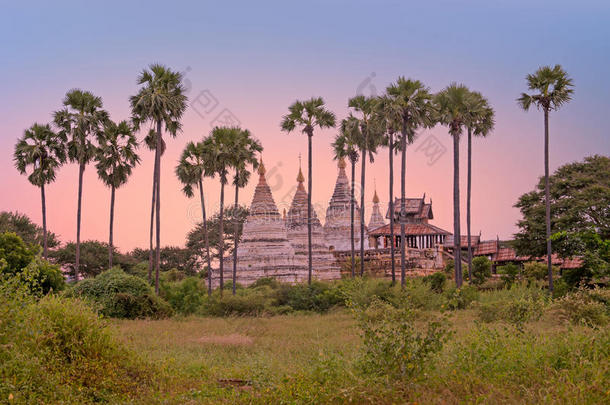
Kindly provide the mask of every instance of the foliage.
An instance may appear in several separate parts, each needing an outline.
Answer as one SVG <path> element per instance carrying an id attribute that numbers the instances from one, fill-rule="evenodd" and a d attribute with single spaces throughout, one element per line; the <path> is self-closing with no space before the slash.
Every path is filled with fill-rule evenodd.
<path id="1" fill-rule="evenodd" d="M 27 245 L 38 245 L 42 246 L 44 237 L 42 227 L 32 222 L 30 218 L 24 214 L 20 214 L 19 212 L 12 212 L 2 211 L 0 214 L 0 233 L 12 232 L 17 234 Z M 59 240 L 55 234 L 47 230 L 47 243 L 49 248 L 53 248 L 59 245 Z"/>
<path id="2" fill-rule="evenodd" d="M 497 267 L 497 272 L 502 275 L 502 279 L 506 287 L 510 288 L 516 281 L 519 274 L 520 270 L 519 266 L 513 263 L 509 263 L 502 266 Z"/>
<path id="3" fill-rule="evenodd" d="M 523 327 L 525 323 L 538 320 L 543 313 L 546 301 L 542 299 L 529 296 L 531 297 L 520 297 L 507 301 L 498 301 L 479 305 L 479 318 L 485 322 L 491 322 L 499 320 L 504 320 L 515 326 L 519 331 L 523 331 Z"/>
<path id="4" fill-rule="evenodd" d="M 570 287 L 574 287 L 581 283 L 597 282 L 610 277 L 610 238 L 603 239 L 599 234 L 590 231 L 573 233 L 565 232 L 559 232 L 553 235 L 552 239 L 558 253 L 562 257 L 566 258 L 579 257 L 582 261 L 582 265 L 577 268 L 564 269 L 562 274 L 563 278 Z"/>
<path id="5" fill-rule="evenodd" d="M 32 274 L 36 280 L 42 294 L 47 294 L 51 291 L 56 292 L 62 291 L 65 287 L 65 279 L 58 265 L 52 264 L 38 256 L 33 259 L 23 271 Z"/>
<path id="6" fill-rule="evenodd" d="M 20 271 L 33 261 L 39 249 L 36 246 L 28 245 L 16 234 L 11 232 L 0 233 L 0 260 L 5 264 L 0 270 L 5 273 L 14 275 Z"/>
<path id="7" fill-rule="evenodd" d="M 471 303 L 479 298 L 479 293 L 476 287 L 467 285 L 460 288 L 453 287 L 447 290 L 445 294 L 447 298 L 447 308 L 451 310 L 465 309 L 469 307 Z"/>
<path id="8" fill-rule="evenodd" d="M 161 295 L 171 306 L 177 313 L 188 315 L 200 312 L 205 300 L 205 296 L 207 292 L 206 288 L 201 279 L 194 277 L 190 277 L 173 283 L 162 283 L 160 290 Z"/>
<path id="9" fill-rule="evenodd" d="M 491 262 L 486 256 L 480 256 L 476 257 L 472 260 L 472 278 L 471 283 L 476 285 L 480 285 L 484 283 L 487 279 L 491 277 Z"/>
<path id="10" fill-rule="evenodd" d="M 454 260 L 452 259 L 448 259 L 443 269 L 444 273 L 450 276 L 452 276 L 454 273 Z"/>
<path id="11" fill-rule="evenodd" d="M 81 242 L 80 247 L 80 257 L 79 272 L 81 276 L 88 277 L 94 277 L 108 269 L 108 251 L 109 245 L 105 242 L 101 242 L 92 240 Z M 68 269 L 70 274 L 74 275 L 75 264 L 76 246 L 75 242 L 69 242 L 64 246 L 55 250 L 50 252 L 50 256 L 55 262 Z M 128 269 L 137 263 L 133 258 L 122 254 L 113 247 L 113 264 Z"/>
<path id="12" fill-rule="evenodd" d="M 81 297 L 90 300 L 97 306 L 103 315 L 110 317 L 134 319 L 135 318 L 164 318 L 170 316 L 173 311 L 167 303 L 152 293 L 151 288 L 146 281 L 138 277 L 126 274 L 117 266 L 100 274 L 94 278 L 86 279 L 79 282 L 68 292 L 69 296 Z"/>
<path id="13" fill-rule="evenodd" d="M 537 280 L 537 281 L 546 279 L 548 277 L 548 273 L 547 264 L 542 262 L 533 261 L 524 263 L 523 274 L 526 279 L 531 280 Z"/>
<path id="14" fill-rule="evenodd" d="M 583 162 L 570 163 L 559 167 L 550 178 L 551 224 L 553 232 L 565 232 L 572 234 L 591 232 L 600 236 L 602 240 L 610 240 L 610 216 L 607 211 L 610 206 L 610 157 L 596 155 L 585 158 Z M 518 223 L 519 231 L 515 236 L 515 247 L 519 255 L 530 255 L 534 257 L 544 256 L 546 251 L 544 179 L 542 177 L 534 190 L 521 196 L 515 206 L 519 208 L 523 217 Z"/>
<path id="15" fill-rule="evenodd" d="M 439 293 L 443 292 L 447 277 L 444 273 L 440 272 L 436 272 L 431 275 L 425 277 L 423 282 L 428 282 L 432 291 Z"/>
<path id="16" fill-rule="evenodd" d="M 560 312 L 563 318 L 567 319 L 576 324 L 582 324 L 593 327 L 604 326 L 610 321 L 610 290 L 598 288 L 591 290 L 581 287 L 573 292 L 569 293 L 557 300 L 555 306 Z"/>

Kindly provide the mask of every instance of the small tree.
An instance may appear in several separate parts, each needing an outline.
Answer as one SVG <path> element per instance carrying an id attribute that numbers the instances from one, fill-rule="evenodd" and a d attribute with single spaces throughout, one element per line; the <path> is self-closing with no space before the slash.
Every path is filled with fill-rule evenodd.
<path id="1" fill-rule="evenodd" d="M 479 256 L 472 260 L 472 278 L 470 281 L 472 284 L 479 285 L 483 284 L 485 281 L 491 277 L 491 262 L 487 257 L 483 256 Z"/>

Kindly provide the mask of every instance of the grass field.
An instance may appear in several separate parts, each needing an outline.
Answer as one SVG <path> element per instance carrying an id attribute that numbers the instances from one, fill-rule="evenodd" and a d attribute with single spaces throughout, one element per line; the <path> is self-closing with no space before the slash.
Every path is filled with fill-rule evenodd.
<path id="1" fill-rule="evenodd" d="M 192 317 L 181 319 L 159 320 L 113 321 L 120 339 L 142 356 L 148 363 L 157 365 L 159 376 L 156 385 L 144 390 L 147 394 L 138 400 L 147 403 L 345 403 L 534 403 L 608 403 L 610 399 L 610 335 L 607 328 L 594 329 L 582 326 L 572 326 L 560 321 L 553 312 L 548 312 L 540 319 L 524 326 L 521 331 L 503 322 L 481 323 L 474 309 L 451 312 L 450 319 L 454 333 L 441 352 L 428 362 L 422 371 L 411 381 L 398 382 L 360 374 L 357 364 L 361 341 L 356 323 L 348 310 L 341 309 L 324 315 L 299 314 L 264 318 L 255 317 L 213 318 Z M 423 319 L 429 314 L 423 313 L 419 316 Z"/>

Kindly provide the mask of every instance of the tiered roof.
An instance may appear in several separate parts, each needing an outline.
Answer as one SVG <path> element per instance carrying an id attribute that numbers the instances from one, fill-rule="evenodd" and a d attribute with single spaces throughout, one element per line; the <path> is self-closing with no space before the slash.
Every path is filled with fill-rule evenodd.
<path id="1" fill-rule="evenodd" d="M 431 219 L 433 219 L 432 202 L 428 203 L 425 202 L 425 194 L 420 198 L 405 198 L 405 211 L 408 222 L 426 222 Z M 395 219 L 398 220 L 402 208 L 401 205 L 402 198 L 396 198 L 393 206 Z M 389 219 L 390 217 L 389 207 L 384 218 Z"/>

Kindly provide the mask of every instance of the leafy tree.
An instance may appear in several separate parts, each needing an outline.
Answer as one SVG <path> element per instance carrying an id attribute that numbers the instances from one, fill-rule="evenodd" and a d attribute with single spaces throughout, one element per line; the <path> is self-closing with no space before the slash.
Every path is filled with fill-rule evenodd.
<path id="1" fill-rule="evenodd" d="M 360 257 L 364 258 L 365 224 L 365 184 L 366 164 L 367 156 L 372 164 L 378 147 L 382 144 L 384 131 L 381 121 L 376 113 L 376 105 L 377 99 L 374 97 L 365 97 L 361 95 L 351 98 L 347 104 L 361 117 L 358 119 L 349 114 L 352 119 L 347 122 L 358 126 L 360 131 L 360 142 L 356 143 L 362 157 L 361 163 L 360 216 Z M 360 261 L 360 276 L 364 276 L 364 260 Z"/>
<path id="2" fill-rule="evenodd" d="M 35 259 L 38 249 L 36 246 L 26 244 L 17 234 L 10 232 L 6 232 L 4 233 L 0 233 L 0 260 L 3 264 L 2 269 L 2 273 L 13 275 L 19 272 Z"/>
<path id="3" fill-rule="evenodd" d="M 103 105 L 101 97 L 93 96 L 92 92 L 75 89 L 69 91 L 64 98 L 63 104 L 65 108 L 54 113 L 54 121 L 60 130 L 58 135 L 63 139 L 68 139 L 67 148 L 69 161 L 79 164 L 77 220 L 77 228 L 74 276 L 77 280 L 79 276 L 80 252 L 80 241 L 83 177 L 86 165 L 95 157 L 96 148 L 93 143 L 93 138 L 101 133 L 103 125 L 108 119 L 108 113 L 102 109 Z"/>
<path id="4" fill-rule="evenodd" d="M 471 273 L 470 278 L 470 282 L 476 285 L 480 285 L 484 283 L 487 279 L 491 277 L 491 262 L 486 256 L 480 256 L 473 259 L 473 264 Z"/>
<path id="5" fill-rule="evenodd" d="M 532 105 L 536 106 L 538 110 L 542 109 L 544 114 L 544 141 L 545 147 L 544 151 L 545 173 L 545 215 L 547 255 L 547 263 L 549 278 L 549 289 L 551 294 L 553 290 L 551 232 L 551 210 L 549 176 L 549 117 L 550 111 L 557 110 L 572 99 L 573 87 L 572 81 L 560 65 L 556 65 L 552 68 L 549 66 L 544 66 L 540 68 L 533 74 L 529 74 L 526 78 L 528 85 L 528 89 L 535 92 L 531 94 L 522 93 L 517 101 L 519 105 L 523 110 L 528 111 Z"/>
<path id="6" fill-rule="evenodd" d="M 454 247 L 455 280 L 458 288 L 462 286 L 463 280 L 462 272 L 461 245 L 460 214 L 459 179 L 459 141 L 465 125 L 467 124 L 469 116 L 469 105 L 471 93 L 466 86 L 453 83 L 435 96 L 435 102 L 437 110 L 439 123 L 448 126 L 449 134 L 453 137 L 454 159 L 454 177 L 453 181 L 454 213 Z"/>
<path id="7" fill-rule="evenodd" d="M 167 272 L 174 269 L 189 275 L 197 274 L 198 268 L 197 258 L 198 260 L 197 252 L 187 247 L 183 248 L 175 246 L 166 246 L 160 249 L 160 272 Z M 135 272 L 139 271 L 141 263 L 147 260 L 149 253 L 150 252 L 146 249 L 137 248 L 128 253 L 131 260 L 137 263 L 137 264 L 126 269 L 125 271 L 132 274 L 138 274 Z"/>
<path id="8" fill-rule="evenodd" d="M 567 258 L 580 257 L 582 261 L 582 265 L 574 269 L 564 269 L 562 273 L 562 277 L 570 287 L 574 287 L 581 283 L 587 283 L 593 280 L 600 281 L 610 277 L 610 238 L 603 239 L 600 235 L 592 231 L 574 232 L 568 232 L 564 231 L 552 235 L 553 242 L 560 257 Z"/>
<path id="9" fill-rule="evenodd" d="M 39 287 L 42 294 L 45 295 L 52 291 L 58 292 L 65 288 L 65 278 L 61 271 L 60 266 L 56 264 L 52 264 L 39 256 L 36 256 L 23 270 L 24 273 L 28 273 L 33 276 L 36 281 L 37 287 Z"/>
<path id="10" fill-rule="evenodd" d="M 81 251 L 79 271 L 84 277 L 93 277 L 108 269 L 108 254 L 109 244 L 93 240 L 81 242 Z M 69 274 L 74 275 L 76 271 L 76 243 L 70 242 L 63 247 L 51 252 L 51 257 L 55 263 L 57 263 L 68 270 Z M 127 269 L 135 265 L 137 261 L 130 257 L 122 254 L 113 247 L 114 265 Z"/>
<path id="11" fill-rule="evenodd" d="M 487 100 L 479 92 L 471 92 L 471 96 L 468 100 L 468 120 L 466 124 L 468 135 L 468 145 L 467 188 L 467 205 L 466 209 L 467 223 L 468 265 L 469 278 L 472 279 L 472 256 L 471 233 L 471 213 L 472 163 L 472 135 L 481 137 L 485 137 L 493 130 L 494 124 L 494 111 L 490 106 Z"/>
<path id="12" fill-rule="evenodd" d="M 418 129 L 432 127 L 435 123 L 433 112 L 434 108 L 432 104 L 432 96 L 429 90 L 424 84 L 417 80 L 407 79 L 403 77 L 399 77 L 396 83 L 389 86 L 386 91 L 393 104 L 392 108 L 399 116 L 400 131 L 401 135 L 399 148 L 401 152 L 401 208 L 400 212 L 401 234 L 401 285 L 404 289 L 405 282 L 406 262 L 405 224 L 406 214 L 406 159 L 407 145 L 412 143 Z"/>
<path id="13" fill-rule="evenodd" d="M 33 223 L 27 215 L 16 212 L 1 211 L 0 214 L 0 233 L 7 232 L 15 232 L 22 240 L 28 244 L 35 244 L 43 246 L 45 232 L 43 228 Z M 54 233 L 47 230 L 46 232 L 48 248 L 53 248 L 59 245 L 59 241 Z"/>
<path id="14" fill-rule="evenodd" d="M 152 204 L 154 204 L 156 216 L 156 239 L 155 264 L 155 293 L 159 292 L 160 233 L 160 188 L 161 156 L 165 148 L 162 133 L 162 126 L 165 125 L 165 129 L 173 138 L 181 128 L 180 120 L 186 109 L 187 98 L 185 94 L 185 89 L 181 82 L 182 74 L 171 70 L 161 64 L 152 64 L 149 68 L 142 71 L 138 78 L 138 84 L 142 86 L 136 95 L 130 97 L 134 129 L 138 130 L 144 123 L 150 123 L 155 126 L 156 131 L 155 142 L 155 163 L 154 167 Z"/>
<path id="15" fill-rule="evenodd" d="M 45 184 L 49 184 L 55 180 L 56 176 L 56 171 L 66 160 L 65 144 L 66 140 L 65 136 L 55 133 L 48 124 L 45 125 L 35 124 L 26 130 L 22 138 L 19 139 L 15 147 L 14 156 L 15 165 L 20 174 L 27 174 L 29 171 L 28 179 L 30 183 L 40 188 L 41 194 L 42 219 L 43 225 L 43 255 L 46 259 L 48 251 L 48 241 L 46 219 L 46 209 Z"/>
<path id="16" fill-rule="evenodd" d="M 599 235 L 602 240 L 610 239 L 610 157 L 596 155 L 586 158 L 581 162 L 570 163 L 560 167 L 549 178 L 549 201 L 551 208 L 551 226 L 556 233 L 565 232 L 569 234 L 577 234 L 583 232 L 589 232 Z M 517 222 L 519 230 L 515 237 L 514 245 L 518 254 L 536 257 L 544 256 L 547 250 L 545 233 L 546 185 L 545 179 L 541 178 L 535 189 L 521 196 L 515 206 L 520 209 L 523 218 Z M 577 254 L 579 251 L 564 251 L 564 254 Z"/>
<path id="17" fill-rule="evenodd" d="M 308 232 L 308 284 L 312 283 L 312 243 L 311 214 L 312 206 L 311 202 L 312 196 L 312 140 L 316 126 L 321 129 L 335 127 L 336 119 L 334 113 L 326 109 L 324 101 L 321 97 L 314 98 L 304 101 L 297 101 L 289 107 L 289 113 L 283 117 L 280 128 L 288 134 L 300 126 L 301 132 L 308 136 L 308 212 L 307 216 Z"/>
<path id="18" fill-rule="evenodd" d="M 136 138 L 131 127 L 125 120 L 117 124 L 109 120 L 105 123 L 103 131 L 98 136 L 99 147 L 96 156 L 97 163 L 96 164 L 98 175 L 105 185 L 111 188 L 108 253 L 109 259 L 109 268 L 113 268 L 113 230 L 114 218 L 115 190 L 125 184 L 131 174 L 133 168 L 140 162 L 140 158 L 136 152 L 138 146 Z"/>

